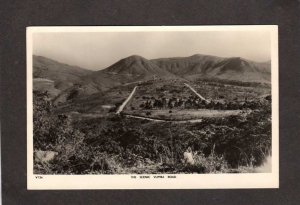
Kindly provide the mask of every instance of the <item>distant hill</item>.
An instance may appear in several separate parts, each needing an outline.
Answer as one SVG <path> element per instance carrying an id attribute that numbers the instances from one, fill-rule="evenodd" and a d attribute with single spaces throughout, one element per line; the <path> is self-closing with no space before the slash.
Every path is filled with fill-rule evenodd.
<path id="1" fill-rule="evenodd" d="M 161 68 L 166 70 L 176 75 L 189 80 L 192 80 L 200 78 L 212 78 L 228 80 L 233 80 L 245 82 L 270 82 L 270 76 L 271 67 L 270 62 L 263 63 L 259 63 L 236 57 L 237 58 L 223 58 L 212 56 L 205 55 L 201 55 L 197 54 L 189 57 L 169 58 L 156 59 L 150 60 Z"/>
<path id="2" fill-rule="evenodd" d="M 50 80 L 54 81 L 54 87 L 60 90 L 63 90 L 72 86 L 76 83 L 81 83 L 81 78 L 82 76 L 87 75 L 93 72 L 94 71 L 87 70 L 76 66 L 72 66 L 58 62 L 54 60 L 40 56 L 33 56 L 33 78 L 41 78 Z"/>

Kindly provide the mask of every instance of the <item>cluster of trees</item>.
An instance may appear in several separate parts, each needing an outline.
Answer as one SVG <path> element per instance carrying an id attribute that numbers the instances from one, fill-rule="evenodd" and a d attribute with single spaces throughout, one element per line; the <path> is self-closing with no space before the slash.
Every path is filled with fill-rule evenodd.
<path id="1" fill-rule="evenodd" d="M 187 97 L 189 98 L 176 98 L 174 97 L 169 99 L 164 97 L 157 99 L 154 97 L 148 98 L 145 97 L 143 98 L 145 101 L 141 103 L 139 107 L 143 109 L 171 109 L 175 108 L 192 109 L 205 109 L 226 110 L 237 110 L 250 109 L 252 110 L 257 109 L 264 103 L 258 100 L 239 102 L 238 101 L 230 102 L 223 100 L 223 102 L 217 102 L 212 100 L 208 102 L 200 99 L 198 97 L 192 96 Z M 265 99 L 268 100 L 270 99 Z"/>
<path id="2" fill-rule="evenodd" d="M 178 98 L 174 97 L 170 98 L 166 98 L 164 97 L 157 99 L 154 97 L 149 98 L 147 97 L 143 97 L 143 98 L 145 101 L 140 104 L 140 108 L 147 109 L 160 109 L 167 108 L 165 109 L 179 108 L 183 108 L 187 109 L 204 107 L 207 104 L 205 103 L 207 102 L 203 101 L 197 97 L 193 96 L 189 96 L 188 98 Z"/>

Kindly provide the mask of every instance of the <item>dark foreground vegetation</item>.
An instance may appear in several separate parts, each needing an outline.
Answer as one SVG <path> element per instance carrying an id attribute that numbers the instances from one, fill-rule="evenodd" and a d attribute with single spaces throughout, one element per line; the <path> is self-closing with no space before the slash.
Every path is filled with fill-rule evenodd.
<path id="1" fill-rule="evenodd" d="M 218 173 L 243 172 L 243 168 L 260 166 L 271 150 L 271 102 L 267 99 L 261 100 L 247 115 L 233 116 L 222 118 L 206 118 L 200 123 L 183 123 L 179 124 L 167 122 L 151 122 L 146 120 L 132 119 L 111 113 L 105 117 L 82 120 L 75 120 L 66 114 L 57 114 L 53 112 L 54 107 L 48 97 L 47 93 L 39 92 L 34 92 L 34 110 L 33 114 L 34 130 L 34 152 L 47 151 L 56 153 L 55 157 L 48 161 L 34 158 L 34 172 L 41 174 L 101 174 L 144 173 Z M 188 147 L 192 148 L 195 161 L 194 165 L 183 164 L 183 154 Z"/>

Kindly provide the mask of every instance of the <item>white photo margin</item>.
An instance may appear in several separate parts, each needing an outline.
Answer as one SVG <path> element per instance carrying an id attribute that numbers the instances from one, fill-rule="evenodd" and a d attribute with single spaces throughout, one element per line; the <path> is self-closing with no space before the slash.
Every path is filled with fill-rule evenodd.
<path id="1" fill-rule="evenodd" d="M 87 26 L 65 27 L 28 27 L 26 32 L 27 36 L 26 42 L 27 46 L 27 188 L 30 190 L 47 190 L 80 189 L 230 189 L 253 188 L 279 188 L 279 101 L 278 68 L 278 25 L 233 25 L 231 26 L 97 26 L 91 27 Z M 271 44 L 271 73 L 272 95 L 272 173 L 220 174 L 148 174 L 100 175 L 37 175 L 33 174 L 33 127 L 32 68 L 33 44 L 33 34 L 39 32 L 149 32 L 160 31 L 158 32 L 187 31 L 255 31 L 258 30 L 265 30 L 270 32 Z M 162 179 L 152 177 L 157 175 L 165 177 Z M 150 178 L 140 178 L 140 176 L 150 176 Z M 176 178 L 168 178 L 168 176 L 176 176 Z M 131 178 L 135 176 L 138 178 Z"/>

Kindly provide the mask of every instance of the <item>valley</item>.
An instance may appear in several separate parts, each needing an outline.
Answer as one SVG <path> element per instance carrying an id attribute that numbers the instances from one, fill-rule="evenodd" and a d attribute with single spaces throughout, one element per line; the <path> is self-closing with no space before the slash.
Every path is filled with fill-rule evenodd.
<path id="1" fill-rule="evenodd" d="M 189 57 L 179 58 L 155 59 L 150 60 L 134 55 L 121 60 L 107 68 L 97 71 L 80 70 L 80 68 L 61 64 L 57 62 L 34 56 L 34 129 L 34 149 L 50 150 L 58 152 L 58 165 L 50 164 L 51 168 L 47 169 L 40 164 L 35 166 L 36 173 L 51 173 L 64 174 L 68 173 L 83 174 L 90 173 L 94 174 L 135 173 L 136 167 L 141 168 L 146 173 L 219 173 L 244 172 L 246 166 L 248 173 L 250 168 L 261 165 L 266 155 L 270 154 L 271 140 L 271 87 L 270 80 L 271 72 L 270 63 L 258 63 L 239 58 L 222 58 L 197 54 Z M 191 167 L 182 163 L 183 153 L 190 146 L 195 154 L 197 165 Z M 55 75 L 56 69 L 63 66 L 63 70 Z M 152 167 L 150 171 L 146 169 Z"/>

